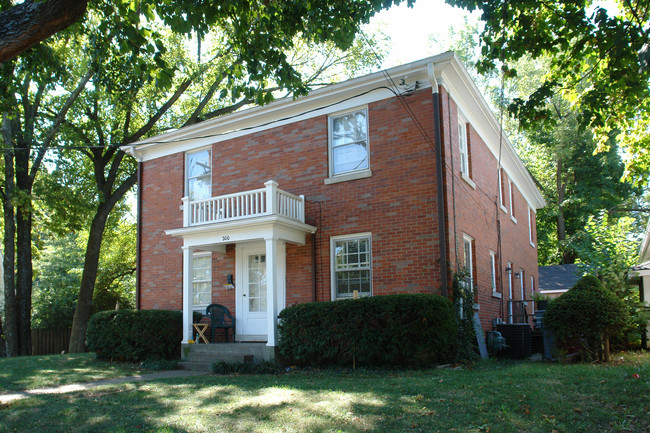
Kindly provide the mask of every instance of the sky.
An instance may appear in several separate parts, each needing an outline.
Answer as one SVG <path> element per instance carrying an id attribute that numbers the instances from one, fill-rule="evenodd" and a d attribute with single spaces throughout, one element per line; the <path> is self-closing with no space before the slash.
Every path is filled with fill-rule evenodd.
<path id="1" fill-rule="evenodd" d="M 476 12 L 472 14 L 461 8 L 456 8 L 447 4 L 442 0 L 417 0 L 412 8 L 408 8 L 405 2 L 398 6 L 385 10 L 374 16 L 369 25 L 369 29 L 381 29 L 391 38 L 390 50 L 383 63 L 383 69 L 414 61 L 446 51 L 445 41 L 451 27 L 458 29 L 464 24 L 465 16 L 471 22 L 477 22 L 481 14 Z M 430 44 L 429 35 L 434 35 L 442 43 L 436 44 Z"/>
<path id="2" fill-rule="evenodd" d="M 398 6 L 394 6 L 375 15 L 369 25 L 369 29 L 382 29 L 391 39 L 390 50 L 381 67 L 387 68 L 414 61 L 447 51 L 447 42 L 450 28 L 460 29 L 463 25 L 466 17 L 470 23 L 478 22 L 480 18 L 480 12 L 470 13 L 464 9 L 452 7 L 441 0 L 417 0 L 412 8 L 408 8 L 405 2 Z M 600 5 L 610 11 L 617 10 L 615 0 L 594 1 L 592 8 Z M 435 35 L 438 42 L 437 44 L 430 44 L 429 35 Z"/>

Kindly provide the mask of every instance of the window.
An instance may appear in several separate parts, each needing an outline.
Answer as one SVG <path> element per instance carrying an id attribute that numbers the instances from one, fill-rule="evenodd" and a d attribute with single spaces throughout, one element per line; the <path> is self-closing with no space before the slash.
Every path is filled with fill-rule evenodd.
<path id="1" fill-rule="evenodd" d="M 501 295 L 498 291 L 498 276 L 497 272 L 498 266 L 498 262 L 496 253 L 490 249 L 490 273 L 491 279 L 492 295 L 496 297 L 501 297 Z"/>
<path id="2" fill-rule="evenodd" d="M 368 170 L 369 168 L 368 129 L 368 118 L 366 109 L 362 109 L 356 111 L 330 117 L 329 127 L 330 147 L 330 176 L 334 176 L 349 173 Z"/>
<path id="3" fill-rule="evenodd" d="M 523 269 L 520 269 L 520 289 L 521 299 L 522 301 L 525 300 L 525 274 Z"/>
<path id="4" fill-rule="evenodd" d="M 534 230 L 535 214 L 534 212 L 529 205 L 528 210 L 528 224 L 529 242 L 531 246 L 535 247 L 535 246 L 534 239 L 535 241 Z"/>
<path id="5" fill-rule="evenodd" d="M 507 272 L 508 278 L 508 300 L 509 298 L 508 307 L 508 323 L 513 323 L 513 306 L 512 302 L 513 298 L 513 274 L 514 270 L 511 262 L 508 262 L 507 268 L 509 271 Z"/>
<path id="6" fill-rule="evenodd" d="M 193 303 L 194 307 L 206 307 L 211 304 L 212 294 L 211 263 L 211 257 L 210 253 L 198 253 L 193 255 Z"/>
<path id="7" fill-rule="evenodd" d="M 211 153 L 210 149 L 204 149 L 199 151 L 188 153 L 186 157 L 186 195 L 192 200 L 199 200 L 211 197 Z"/>
<path id="8" fill-rule="evenodd" d="M 470 177 L 469 160 L 469 150 L 467 136 L 467 123 L 463 120 L 459 118 L 458 128 L 459 138 L 460 160 L 460 165 L 461 173 L 469 178 Z"/>
<path id="9" fill-rule="evenodd" d="M 356 290 L 359 296 L 368 296 L 372 294 L 371 255 L 371 238 L 369 234 L 360 234 L 351 236 L 331 238 L 332 258 L 332 265 L 333 273 L 332 277 L 333 295 L 333 299 L 349 298 L 353 297 Z"/>
<path id="10" fill-rule="evenodd" d="M 515 223 L 517 222 L 516 217 L 514 200 L 515 188 L 513 188 L 513 183 L 509 179 L 508 183 L 509 187 L 510 205 L 510 210 L 511 218 Z"/>
<path id="11" fill-rule="evenodd" d="M 464 260 L 463 264 L 466 274 L 470 290 L 473 290 L 474 275 L 473 274 L 473 250 L 472 252 L 473 244 L 474 239 L 467 235 L 463 235 L 463 256 Z"/>
<path id="12" fill-rule="evenodd" d="M 500 168 L 498 172 L 499 202 L 502 210 L 507 213 L 507 209 L 505 205 L 505 174 L 503 168 Z"/>

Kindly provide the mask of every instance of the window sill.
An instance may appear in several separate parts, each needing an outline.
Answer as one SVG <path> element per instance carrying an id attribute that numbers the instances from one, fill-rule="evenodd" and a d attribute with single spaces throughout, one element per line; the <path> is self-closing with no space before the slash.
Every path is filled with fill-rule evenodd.
<path id="1" fill-rule="evenodd" d="M 501 299 L 502 298 L 502 294 L 500 292 L 492 291 L 492 297 Z"/>
<path id="2" fill-rule="evenodd" d="M 530 243 L 531 247 L 536 248 L 535 244 L 531 242 Z"/>
<path id="3" fill-rule="evenodd" d="M 324 184 L 326 185 L 333 184 L 341 182 L 349 181 L 366 178 L 372 176 L 372 172 L 368 169 L 369 170 L 365 170 L 337 175 L 324 179 Z"/>
<path id="4" fill-rule="evenodd" d="M 516 224 L 517 224 L 517 219 L 513 216 L 511 215 L 510 219 Z"/>
<path id="5" fill-rule="evenodd" d="M 472 189 L 476 189 L 476 185 L 475 183 L 466 173 L 462 172 L 461 173 L 461 177 Z"/>
<path id="6" fill-rule="evenodd" d="M 502 204 L 500 204 L 500 207 L 503 212 L 507 214 L 508 212 L 507 208 Z"/>

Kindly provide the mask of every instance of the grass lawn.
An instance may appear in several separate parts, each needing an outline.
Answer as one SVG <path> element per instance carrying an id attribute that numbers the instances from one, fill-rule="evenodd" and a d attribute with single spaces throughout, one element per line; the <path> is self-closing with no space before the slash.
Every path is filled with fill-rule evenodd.
<path id="1" fill-rule="evenodd" d="M 624 354 L 625 360 L 608 365 L 566 365 L 526 362 L 481 362 L 470 369 L 454 370 L 444 369 L 398 372 L 372 372 L 298 371 L 280 375 L 242 376 L 207 376 L 126 384 L 61 395 L 34 396 L 0 408 L 0 432 L 145 432 L 168 433 L 203 432 L 350 432 L 376 431 L 397 432 L 646 432 L 650 431 L 650 353 Z"/>
<path id="2" fill-rule="evenodd" d="M 104 379 L 132 375 L 151 371 L 140 369 L 136 364 L 125 364 L 96 361 L 93 353 L 78 354 L 37 356 L 7 358 L 0 358 L 0 392 L 15 391 L 55 386 L 81 382 L 87 382 Z"/>

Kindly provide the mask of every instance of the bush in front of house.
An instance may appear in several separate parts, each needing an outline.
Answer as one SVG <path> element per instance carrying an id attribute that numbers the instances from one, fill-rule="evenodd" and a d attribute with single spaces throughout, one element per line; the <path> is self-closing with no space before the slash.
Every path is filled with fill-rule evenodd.
<path id="1" fill-rule="evenodd" d="M 138 362 L 154 359 L 176 359 L 180 357 L 180 344 L 182 337 L 182 313 L 177 311 L 155 310 L 119 310 L 98 312 L 91 317 L 88 324 L 86 337 L 88 350 L 95 352 L 99 359 Z"/>
<path id="2" fill-rule="evenodd" d="M 279 316 L 279 352 L 288 362 L 300 365 L 321 366 L 325 365 L 370 366 L 420 366 L 449 362 L 454 359 L 457 328 L 454 307 L 448 299 L 436 295 L 414 294 L 401 294 L 326 302 L 300 304 L 284 309 Z"/>
<path id="3" fill-rule="evenodd" d="M 550 302 L 544 314 L 544 326 L 550 329 L 554 334 L 560 345 L 569 346 L 579 349 L 584 358 L 600 359 L 604 342 L 624 327 L 628 323 L 629 313 L 624 302 L 612 292 L 604 287 L 598 279 L 590 274 L 581 278 L 573 287 L 557 299 Z"/>

